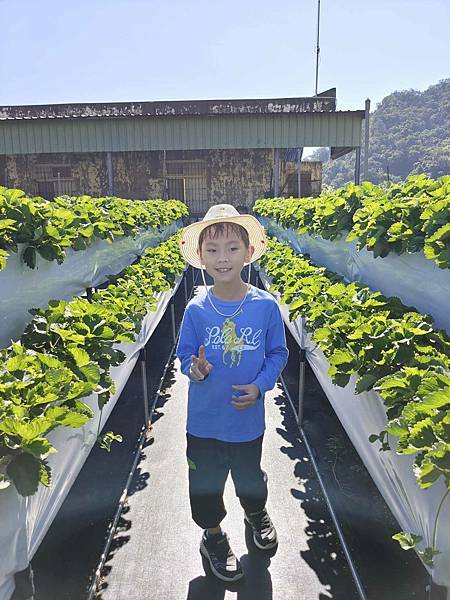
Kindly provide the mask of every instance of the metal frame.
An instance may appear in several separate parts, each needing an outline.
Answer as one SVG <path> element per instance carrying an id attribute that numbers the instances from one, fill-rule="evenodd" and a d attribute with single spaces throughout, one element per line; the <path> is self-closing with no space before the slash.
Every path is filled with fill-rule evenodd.
<path id="1" fill-rule="evenodd" d="M 361 162 L 361 148 L 359 145 L 357 148 L 356 146 L 355 165 L 355 170 L 354 181 L 356 185 L 360 185 Z"/>
<path id="2" fill-rule="evenodd" d="M 369 130 L 370 108 L 370 99 L 366 99 L 365 104 L 365 111 L 364 124 L 365 128 L 364 143 L 364 180 L 368 182 L 368 169 L 369 147 L 369 134 L 370 136 Z"/>

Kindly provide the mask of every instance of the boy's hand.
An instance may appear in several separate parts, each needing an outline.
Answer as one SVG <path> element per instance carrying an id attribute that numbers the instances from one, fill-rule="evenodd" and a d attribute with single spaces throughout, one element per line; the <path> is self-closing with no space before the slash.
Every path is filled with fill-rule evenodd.
<path id="1" fill-rule="evenodd" d="M 239 410 L 243 410 L 255 404 L 260 394 L 260 390 L 256 384 L 246 384 L 242 385 L 233 385 L 232 388 L 243 391 L 247 393 L 244 395 L 238 396 L 232 395 L 232 404 Z"/>
<path id="2" fill-rule="evenodd" d="M 209 374 L 213 367 L 213 365 L 206 360 L 205 353 L 205 348 L 202 344 L 199 348 L 199 356 L 192 355 L 191 358 L 192 359 L 189 373 L 189 377 L 194 380 L 202 380 L 206 378 Z"/>

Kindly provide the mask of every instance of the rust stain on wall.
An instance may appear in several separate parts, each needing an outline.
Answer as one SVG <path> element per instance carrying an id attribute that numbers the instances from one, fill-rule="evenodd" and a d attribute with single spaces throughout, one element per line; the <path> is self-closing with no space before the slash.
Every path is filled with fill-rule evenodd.
<path id="1" fill-rule="evenodd" d="M 112 153 L 113 174 L 114 188 L 114 194 L 120 197 L 143 199 L 156 198 L 161 198 L 163 194 L 162 152 L 155 151 L 153 152 L 126 152 Z"/>
<path id="2" fill-rule="evenodd" d="M 58 189 L 73 195 L 85 194 L 98 197 L 109 195 L 107 153 L 68 153 L 64 154 L 16 155 L 5 157 L 0 165 L 0 183 L 12 188 L 20 188 L 30 195 L 42 195 L 49 198 L 58 195 Z M 167 152 L 167 161 L 172 160 L 172 165 L 184 161 L 201 161 L 207 200 L 203 201 L 204 213 L 211 204 L 224 203 L 251 208 L 255 201 L 270 193 L 273 164 L 273 151 L 269 149 L 240 149 L 236 150 L 208 150 Z M 120 197 L 140 199 L 159 198 L 163 197 L 164 184 L 163 173 L 163 152 L 158 151 L 144 152 L 112 152 L 113 194 Z M 321 162 L 306 162 L 302 162 L 302 191 L 316 196 L 320 193 L 322 174 Z M 296 185 L 296 163 L 281 161 L 280 186 L 280 195 L 291 196 Z M 59 183 L 55 178 L 57 172 L 64 178 Z M 192 198 L 180 198 L 189 203 Z M 303 181 L 308 182 L 303 189 Z"/>
<path id="3" fill-rule="evenodd" d="M 86 156 L 82 155 L 74 156 L 74 160 L 71 163 L 71 167 L 73 179 L 78 182 L 76 186 L 78 194 L 85 194 L 96 197 L 100 197 L 107 194 L 107 171 L 104 157 L 100 154 L 94 153 Z"/>
<path id="4" fill-rule="evenodd" d="M 272 166 L 272 151 L 266 149 L 242 150 L 229 151 L 225 150 L 209 151 L 208 156 L 211 176 L 210 191 L 210 204 L 226 203 L 251 207 L 255 200 L 262 197 L 269 191 Z"/>

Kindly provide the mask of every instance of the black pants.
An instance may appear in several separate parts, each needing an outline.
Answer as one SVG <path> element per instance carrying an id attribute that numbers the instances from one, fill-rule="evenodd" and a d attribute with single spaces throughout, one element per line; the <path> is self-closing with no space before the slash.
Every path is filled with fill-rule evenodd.
<path id="1" fill-rule="evenodd" d="M 186 455 L 189 467 L 189 494 L 192 516 L 193 520 L 203 529 L 217 527 L 227 514 L 223 500 L 224 488 L 230 469 L 236 493 L 243 508 L 248 513 L 261 511 L 265 506 L 268 494 L 267 483 L 267 475 L 260 467 L 263 436 L 249 442 L 226 442 L 210 438 L 202 438 L 186 433 L 187 441 Z"/>

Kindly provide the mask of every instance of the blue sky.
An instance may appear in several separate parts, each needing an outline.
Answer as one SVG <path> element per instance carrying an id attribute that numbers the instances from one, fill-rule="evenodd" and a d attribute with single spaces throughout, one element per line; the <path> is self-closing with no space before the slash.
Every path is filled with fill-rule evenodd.
<path id="1" fill-rule="evenodd" d="M 75 102 L 129 101 L 216 98 L 250 98 L 308 96 L 314 93 L 317 0 L 230 0 L 226 2 L 165 0 L 0 0 L 0 19 L 3 25 L 0 37 L 0 105 Z M 450 75 L 450 46 L 448 28 L 450 21 L 450 0 L 321 0 L 321 55 L 318 91 L 337 86 L 338 109 L 363 108 L 366 96 L 372 99 L 372 107 L 391 91 L 408 88 L 423 89 Z"/>

